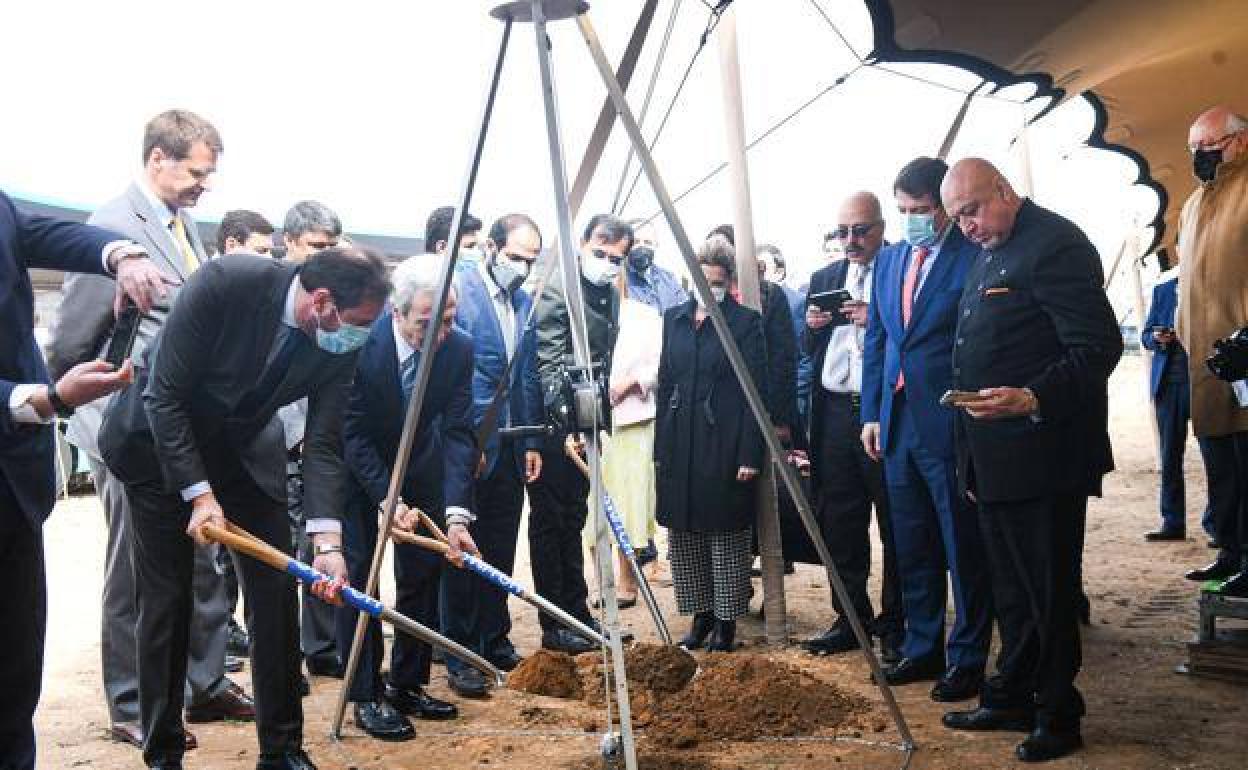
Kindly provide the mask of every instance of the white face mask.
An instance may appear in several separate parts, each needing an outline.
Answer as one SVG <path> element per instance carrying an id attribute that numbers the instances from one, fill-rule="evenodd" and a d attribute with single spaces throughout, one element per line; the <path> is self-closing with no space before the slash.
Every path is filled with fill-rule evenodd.
<path id="1" fill-rule="evenodd" d="M 711 286 L 710 288 L 713 299 L 718 304 L 723 302 L 727 295 L 727 288 L 723 286 Z M 695 292 L 691 292 L 694 296 L 696 303 L 701 307 L 705 307 L 702 302 L 701 296 Z"/>
<path id="2" fill-rule="evenodd" d="M 615 280 L 619 273 L 620 266 L 609 260 L 596 257 L 582 258 L 582 273 L 589 282 L 599 286 L 605 286 Z"/>

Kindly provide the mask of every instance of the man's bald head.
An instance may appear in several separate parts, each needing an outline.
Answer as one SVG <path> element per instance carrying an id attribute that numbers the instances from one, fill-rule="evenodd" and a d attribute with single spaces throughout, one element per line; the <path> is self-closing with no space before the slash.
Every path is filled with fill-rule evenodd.
<path id="1" fill-rule="evenodd" d="M 837 226 L 833 233 L 841 243 L 845 254 L 851 261 L 862 264 L 870 263 L 879 251 L 883 241 L 884 224 L 881 205 L 877 196 L 868 191 L 860 191 L 852 194 L 843 201 L 838 212 Z"/>
<path id="2" fill-rule="evenodd" d="M 941 194 L 945 209 L 968 239 L 985 248 L 998 248 L 1009 239 L 1022 201 L 1002 173 L 989 161 L 979 158 L 965 158 L 953 164 L 941 185 Z"/>
<path id="3" fill-rule="evenodd" d="M 1221 151 L 1220 162 L 1232 161 L 1248 149 L 1248 119 L 1224 105 L 1218 105 L 1207 110 L 1198 117 L 1189 130 L 1188 141 L 1189 150 L 1194 154 L 1199 151 Z"/>

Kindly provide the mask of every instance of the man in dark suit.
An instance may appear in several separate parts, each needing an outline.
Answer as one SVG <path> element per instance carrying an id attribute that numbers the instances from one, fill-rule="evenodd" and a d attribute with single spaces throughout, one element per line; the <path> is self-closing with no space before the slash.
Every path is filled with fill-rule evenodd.
<path id="1" fill-rule="evenodd" d="M 386 498 L 426 334 L 437 334 L 433 369 L 423 401 L 401 490 L 402 503 L 395 508 L 398 525 L 410 531 L 418 508 L 446 530 L 454 560 L 461 550 L 477 553 L 469 531 L 473 470 L 476 456 L 471 426 L 473 361 L 472 339 L 452 326 L 457 308 L 454 290 L 450 291 L 442 318 L 431 317 L 441 275 L 440 261 L 421 256 L 407 259 L 395 269 L 393 307 L 376 321 L 358 361 L 344 428 L 344 449 L 349 475 L 344 522 L 344 539 L 352 585 L 365 591 L 378 533 L 378 510 Z M 381 668 L 384 651 L 380 623 L 372 619 L 349 697 L 355 704 L 356 723 L 372 736 L 389 741 L 409 740 L 415 733 L 403 713 L 427 719 L 451 719 L 457 715 L 456 707 L 427 695 L 432 651 L 429 644 L 405 635 L 395 636 L 388 683 L 383 688 Z M 436 627 L 442 557 L 412 544 L 395 544 L 394 560 L 398 611 L 427 626 Z M 357 611 L 340 607 L 337 624 L 340 649 L 350 650 L 357 621 Z"/>
<path id="2" fill-rule="evenodd" d="M 905 224 L 906 240 L 882 252 L 878 259 L 864 351 L 862 441 L 869 456 L 884 459 L 889 505 L 905 609 L 906 628 L 901 660 L 884 673 L 890 685 L 938 679 L 930 694 L 934 701 L 959 701 L 978 693 L 991 637 L 990 590 L 975 508 L 958 491 L 954 445 L 954 412 L 939 401 L 951 385 L 951 361 L 958 304 L 967 271 L 979 251 L 952 224 L 940 203 L 940 185 L 948 168 L 943 160 L 921 157 L 903 167 L 893 188 Z M 956 615 L 947 643 L 945 637 L 947 570 Z"/>
<path id="3" fill-rule="evenodd" d="M 1107 423 L 1107 381 L 1124 348 L 1118 325 L 1104 291 L 1101 261 L 1094 247 L 1075 224 L 1018 196 L 994 165 L 972 157 L 955 163 L 942 185 L 943 204 L 967 238 L 981 247 L 961 297 L 953 360 L 953 389 L 975 393 L 959 402 L 958 437 L 959 476 L 965 491 L 978 503 L 1001 639 L 997 673 L 985 682 L 977 710 L 946 713 L 944 724 L 955 729 L 1029 729 L 1031 733 L 1015 750 L 1022 761 L 1042 761 L 1066 755 L 1082 745 L 1079 727 L 1086 706 L 1073 683 L 1081 664 L 1077 611 L 1080 557 L 1088 496 L 1100 494 L 1102 478 L 1113 466 Z"/>
<path id="4" fill-rule="evenodd" d="M 847 259 L 835 261 L 811 275 L 802 345 L 812 360 L 814 380 L 811 387 L 810 430 L 811 463 L 817 515 L 837 571 L 846 585 L 854 609 L 869 631 L 879 637 L 885 662 L 898 662 L 904 625 L 895 551 L 881 464 L 866 454 L 861 439 L 862 352 L 876 258 L 883 243 L 884 222 L 878 198 L 870 192 L 857 192 L 845 200 L 838 213 L 838 226 L 832 231 L 842 243 Z M 832 599 L 838 618 L 826 632 L 802 644 L 815 655 L 837 654 L 859 648 L 839 601 Z M 875 618 L 867 588 L 871 559 L 869 528 L 873 506 L 883 546 L 883 571 L 880 618 Z M 846 288 L 852 296 L 838 314 L 823 311 L 810 301 L 821 293 Z"/>
<path id="5" fill-rule="evenodd" d="M 41 526 L 55 503 L 54 438 L 52 424 L 55 417 L 68 418 L 75 408 L 127 386 L 133 373 L 129 363 L 117 371 L 102 361 L 86 361 L 69 368 L 52 385 L 33 333 L 33 294 L 28 269 L 36 267 L 113 276 L 116 280 L 115 299 L 126 293 L 146 312 L 165 292 L 165 280 L 138 245 L 100 228 L 22 214 L 4 193 L 0 193 L 0 326 L 6 330 L 0 343 L 0 557 L 11 580 L 0 596 L 0 627 L 6 629 L 6 651 L 0 663 L 0 766 L 24 770 L 35 766 L 35 738 L 31 721 L 40 695 L 46 615 L 46 587 Z"/>
<path id="6" fill-rule="evenodd" d="M 184 110 L 169 110 L 151 119 L 144 130 L 142 175 L 121 194 L 92 213 L 87 223 L 119 232 L 142 246 L 162 270 L 183 282 L 209 258 L 189 211 L 211 186 L 223 145 L 216 128 L 202 117 Z M 136 591 L 129 507 L 122 482 L 109 472 L 99 451 L 98 434 L 109 399 L 105 398 L 77 410 L 69 422 L 66 438 L 86 455 L 108 528 L 101 614 L 101 671 L 113 738 L 141 748 L 143 741 L 139 712 Z M 194 550 L 192 623 L 188 651 L 186 702 L 189 721 L 248 720 L 255 716 L 251 699 L 224 674 L 230 607 L 226 582 L 216 566 L 216 545 Z M 48 353 L 49 368 L 53 377 L 106 351 L 113 323 L 112 301 L 117 289 L 106 276 L 78 274 L 66 278 L 61 305 Z M 138 363 L 164 323 L 178 295 L 176 289 L 141 318 L 131 358 Z M 187 746 L 194 747 L 194 737 L 187 733 Z"/>
<path id="7" fill-rule="evenodd" d="M 347 573 L 341 552 L 339 500 L 345 471 L 340 455 L 341 427 L 357 352 L 390 292 L 383 261 L 376 254 L 352 249 L 319 251 L 301 266 L 252 255 L 233 255 L 208 262 L 187 282 L 139 370 L 138 384 L 111 404 L 100 433 L 101 450 L 110 470 L 125 483 L 131 509 L 138 601 L 139 689 L 145 760 L 151 767 L 180 768 L 183 746 L 181 705 L 191 607 L 192 540 L 205 545 L 201 525 L 225 526 L 226 511 L 233 521 L 286 554 L 292 550 L 286 514 L 285 446 L 277 409 L 303 397 L 309 400 L 304 459 L 308 524 L 316 543 L 315 568 L 341 580 Z M 302 748 L 297 607 L 294 579 L 254 560 L 235 558 L 245 595 L 260 748 L 258 770 L 314 768 Z M 322 598 L 337 598 L 325 584 L 319 584 Z"/>
<path id="8" fill-rule="evenodd" d="M 485 261 L 458 267 L 456 278 L 456 325 L 473 339 L 474 358 L 472 419 L 481 452 L 474 487 L 476 520 L 469 527 L 486 561 L 506 573 L 512 573 L 524 500 L 524 484 L 536 481 L 541 473 L 541 437 L 513 438 L 499 434 L 498 428 L 543 424 L 541 384 L 537 374 L 536 335 L 531 325 L 526 329 L 533 300 L 522 287 L 542 249 L 541 234 L 533 220 L 524 214 L 508 214 L 492 224 L 485 242 Z M 449 637 L 482 655 L 503 670 L 512 671 L 521 660 L 509 637 L 511 627 L 507 593 L 463 571 L 450 571 L 443 576 L 443 630 Z M 464 696 L 483 695 L 487 686 L 479 671 L 452 657 L 447 658 L 448 680 L 453 690 Z"/>

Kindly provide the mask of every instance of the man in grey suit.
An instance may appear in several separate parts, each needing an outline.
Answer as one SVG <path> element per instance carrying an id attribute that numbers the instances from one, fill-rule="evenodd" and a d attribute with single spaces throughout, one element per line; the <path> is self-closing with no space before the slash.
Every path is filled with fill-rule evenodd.
<path id="1" fill-rule="evenodd" d="M 222 146 L 217 130 L 201 117 L 180 109 L 157 115 L 146 127 L 143 146 L 144 168 L 139 178 L 119 197 L 105 204 L 89 218 L 89 223 L 119 232 L 141 245 L 160 269 L 184 282 L 207 256 L 194 223 L 186 211 L 208 187 Z M 139 745 L 144 741 L 139 719 L 136 631 L 138 624 L 128 503 L 123 487 L 103 463 L 97 439 L 108 396 L 80 407 L 69 422 L 68 440 L 87 455 L 109 528 L 102 607 L 101 667 L 114 738 Z M 255 715 L 251 699 L 224 675 L 228 605 L 224 581 L 215 566 L 213 551 L 203 547 L 195 549 L 194 588 L 195 598 L 187 674 L 186 695 L 189 720 L 250 719 Z M 62 305 L 49 350 L 49 368 L 57 378 L 77 364 L 96 357 L 104 351 L 113 326 L 114 280 L 102 275 L 72 274 L 65 281 Z M 175 287 L 142 318 L 132 356 L 136 361 L 162 326 L 178 293 Z M 187 747 L 194 747 L 194 737 L 187 733 Z"/>

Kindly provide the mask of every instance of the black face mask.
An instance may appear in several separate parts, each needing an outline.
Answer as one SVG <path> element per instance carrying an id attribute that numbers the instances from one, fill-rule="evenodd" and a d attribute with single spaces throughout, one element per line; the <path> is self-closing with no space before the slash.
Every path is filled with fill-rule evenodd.
<path id="1" fill-rule="evenodd" d="M 1203 183 L 1210 183 L 1215 177 L 1217 168 L 1223 161 L 1223 151 L 1219 149 L 1208 150 L 1202 149 L 1194 152 L 1192 159 L 1194 175 Z"/>
<path id="2" fill-rule="evenodd" d="M 654 258 L 654 251 L 650 247 L 639 246 L 632 249 L 629 254 L 628 259 L 630 269 L 638 273 L 643 273 L 653 264 Z"/>

